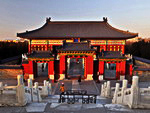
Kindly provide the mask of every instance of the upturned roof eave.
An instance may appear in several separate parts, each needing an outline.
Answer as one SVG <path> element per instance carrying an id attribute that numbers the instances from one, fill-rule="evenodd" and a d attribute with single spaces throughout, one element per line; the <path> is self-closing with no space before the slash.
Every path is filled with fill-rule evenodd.
<path id="1" fill-rule="evenodd" d="M 60 36 L 62 37 L 58 36 L 60 37 L 54 36 L 37 36 L 39 35 L 38 32 L 39 31 L 43 29 L 45 27 L 49 26 L 50 24 L 61 23 L 63 23 L 61 22 L 55 22 L 51 21 L 53 22 L 47 22 L 41 27 L 34 30 L 28 31 L 21 33 L 17 33 L 17 37 L 29 39 L 58 39 L 75 38 L 79 37 L 77 38 L 83 38 L 96 39 L 117 39 L 119 38 L 124 39 L 128 39 L 133 38 L 139 35 L 137 34 L 139 33 L 134 33 L 126 31 L 121 30 L 111 26 L 108 22 L 99 21 L 99 22 L 97 20 L 96 23 L 103 23 L 106 24 L 108 28 L 115 31 L 123 33 L 122 34 L 121 38 L 120 36 L 114 36 L 110 37 L 112 36 L 106 37 L 108 36 L 103 37 L 101 36 L 97 37 L 93 37 L 91 38 L 91 36 L 89 37 L 73 36 Z M 95 21 L 86 22 L 83 21 L 83 22 L 80 23 L 94 23 Z M 31 33 L 35 33 L 35 35 L 33 36 L 31 36 Z M 63 22 L 64 23 L 72 23 L 68 21 L 69 22 L 65 21 L 67 22 Z M 76 21 L 78 22 L 72 22 L 75 23 L 79 23 L 81 22 Z M 127 36 L 128 35 L 130 36 Z"/>
<path id="2" fill-rule="evenodd" d="M 132 36 L 124 37 L 81 37 L 77 36 L 75 37 L 69 36 L 71 37 L 65 36 L 67 37 L 63 36 L 65 37 L 47 37 L 43 36 L 39 37 L 25 36 L 18 34 L 17 33 L 17 37 L 28 39 L 67 39 L 78 38 L 89 39 L 93 39 L 97 40 L 102 39 L 113 39 L 111 40 L 116 39 L 127 39 L 134 38 L 138 36 L 138 33 Z"/>

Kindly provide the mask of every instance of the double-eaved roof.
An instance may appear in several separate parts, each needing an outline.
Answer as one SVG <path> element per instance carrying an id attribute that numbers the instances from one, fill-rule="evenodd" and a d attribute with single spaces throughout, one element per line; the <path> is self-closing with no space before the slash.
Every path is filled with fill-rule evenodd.
<path id="1" fill-rule="evenodd" d="M 22 33 L 17 33 L 17 37 L 25 38 L 30 39 L 55 39 L 80 38 L 97 39 L 126 39 L 133 38 L 139 35 L 136 33 L 132 33 L 128 31 L 125 31 L 117 29 L 113 27 L 108 23 L 106 19 L 103 20 L 105 21 L 50 21 L 50 19 L 47 19 L 46 23 L 40 28 L 31 31 L 27 31 Z"/>
<path id="2" fill-rule="evenodd" d="M 33 53 L 28 55 L 28 58 L 53 58 L 52 54 L 48 51 L 34 51 Z"/>
<path id="3" fill-rule="evenodd" d="M 59 51 L 96 51 L 93 49 L 91 49 L 90 44 L 87 42 L 75 42 L 73 43 L 64 43 L 62 48 L 60 49 L 57 50 Z"/>
<path id="4" fill-rule="evenodd" d="M 125 57 L 122 55 L 121 55 L 120 51 L 106 51 L 102 52 L 105 54 L 99 56 L 100 59 L 104 59 L 102 58 L 107 59 L 118 59 L 119 57 L 119 59 L 123 58 L 126 59 L 126 57 Z"/>

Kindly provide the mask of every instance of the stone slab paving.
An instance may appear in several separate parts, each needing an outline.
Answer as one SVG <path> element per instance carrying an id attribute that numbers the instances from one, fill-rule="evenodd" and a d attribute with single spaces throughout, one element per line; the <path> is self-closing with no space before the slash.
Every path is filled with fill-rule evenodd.
<path id="1" fill-rule="evenodd" d="M 28 105 L 25 107 L 25 108 L 27 112 L 44 112 L 45 110 L 45 106 L 46 108 L 47 103 L 32 103 Z"/>
<path id="2" fill-rule="evenodd" d="M 33 103 L 28 105 L 24 107 L 0 107 L 0 113 L 150 113 L 150 110 L 138 109 L 130 109 L 126 106 L 115 104 L 83 104 L 79 103 L 73 104 L 68 104 L 52 103 Z"/>
<path id="3" fill-rule="evenodd" d="M 88 94 L 95 94 L 99 95 L 100 93 L 101 92 L 97 91 L 97 87 L 95 85 L 93 80 L 91 81 L 83 81 L 80 83 L 80 87 L 82 90 L 86 90 Z"/>
<path id="4" fill-rule="evenodd" d="M 79 83 L 77 80 L 72 80 L 72 90 L 81 90 Z"/>

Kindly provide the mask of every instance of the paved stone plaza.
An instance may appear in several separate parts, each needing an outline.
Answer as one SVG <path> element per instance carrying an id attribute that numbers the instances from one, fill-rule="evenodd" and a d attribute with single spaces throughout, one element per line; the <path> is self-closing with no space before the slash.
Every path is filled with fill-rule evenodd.
<path id="1" fill-rule="evenodd" d="M 66 104 L 62 104 L 52 103 L 54 104 L 46 103 L 31 103 L 33 104 L 29 104 L 25 107 L 1 107 L 0 109 L 0 113 L 150 113 L 150 110 L 141 110 L 137 109 L 133 110 L 121 105 L 109 104 L 87 104 L 89 105 L 85 104 L 84 105 L 80 104 L 72 104 L 74 105 Z"/>

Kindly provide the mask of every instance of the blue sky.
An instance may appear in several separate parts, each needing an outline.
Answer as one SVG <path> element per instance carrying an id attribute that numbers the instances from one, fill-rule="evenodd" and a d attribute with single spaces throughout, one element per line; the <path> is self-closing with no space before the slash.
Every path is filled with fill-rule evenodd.
<path id="1" fill-rule="evenodd" d="M 87 20 L 92 21 L 96 21 L 94 20 L 102 21 L 103 16 L 108 17 L 108 22 L 113 26 L 120 29 L 124 30 L 128 30 L 132 32 L 138 32 L 140 37 L 146 38 L 150 37 L 150 0 L 0 0 L 0 40 L 3 39 L 15 39 L 16 37 L 16 33 L 34 29 L 40 27 L 45 23 L 46 17 L 51 17 L 53 21 L 54 20 L 67 20 L 74 20 L 74 21 L 78 20 L 87 21 Z"/>

